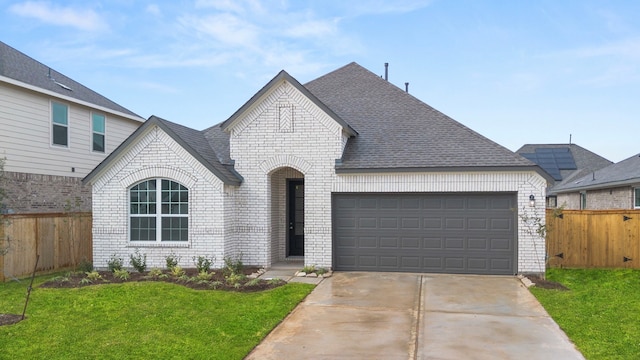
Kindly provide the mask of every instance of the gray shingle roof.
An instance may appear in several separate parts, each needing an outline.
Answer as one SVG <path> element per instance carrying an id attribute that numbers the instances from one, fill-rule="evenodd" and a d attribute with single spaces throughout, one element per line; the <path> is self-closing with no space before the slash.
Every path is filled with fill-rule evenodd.
<path id="1" fill-rule="evenodd" d="M 612 164 L 612 162 L 576 144 L 525 144 L 515 152 L 519 154 L 528 153 L 532 153 L 536 151 L 536 149 L 566 149 L 571 152 L 576 165 L 577 169 L 573 170 L 565 170 L 561 169 L 560 174 L 563 180 L 551 182 L 551 187 L 549 190 L 550 195 L 555 191 L 555 187 L 570 183 L 581 177 Z"/>
<path id="2" fill-rule="evenodd" d="M 568 182 L 564 182 L 554 187 L 553 190 L 556 193 L 572 192 L 581 190 L 605 188 L 610 188 L 619 186 L 634 185 L 640 184 L 640 154 L 637 154 L 619 162 L 589 173 L 581 177 Z"/>
<path id="3" fill-rule="evenodd" d="M 291 83 L 335 119 L 351 137 L 348 142 L 341 163 L 336 165 L 336 171 L 427 171 L 440 170 L 447 171 L 470 170 L 534 170 L 546 176 L 543 170 L 530 161 L 480 135 L 422 102 L 355 63 L 351 63 L 303 86 L 285 72 L 281 72 L 226 121 L 201 131 L 196 130 L 153 116 L 82 181 L 88 182 L 149 125 L 157 124 L 227 184 L 240 184 L 242 177 L 234 171 L 229 151 L 229 134 L 223 130 L 273 86 L 283 79 Z"/>
<path id="4" fill-rule="evenodd" d="M 364 68 L 356 63 L 351 63 L 304 85 L 313 94 L 349 124 L 358 131 L 359 135 L 349 140 L 342 159 L 342 164 L 337 166 L 336 170 L 395 169 L 449 169 L 460 168 L 464 169 L 485 168 L 538 168 L 535 164 L 466 127 Z"/>
<path id="5" fill-rule="evenodd" d="M 137 118 L 142 121 L 140 116 L 66 76 L 37 61 L 4 43 L 0 41 L 0 75 L 20 82 L 29 85 L 75 99 L 92 104 Z"/>
<path id="6" fill-rule="evenodd" d="M 209 139 L 205 135 L 205 131 L 200 131 L 154 116 L 152 116 L 132 134 L 82 180 L 85 184 L 89 182 L 103 169 L 109 166 L 110 162 L 114 159 L 118 158 L 120 153 L 122 152 L 143 133 L 151 126 L 157 125 L 177 142 L 201 163 L 226 184 L 239 185 L 242 181 L 242 177 L 234 170 L 232 165 L 221 162 L 220 159 L 225 157 L 219 156 Z M 228 158 L 228 144 L 227 146 L 227 156 Z"/>

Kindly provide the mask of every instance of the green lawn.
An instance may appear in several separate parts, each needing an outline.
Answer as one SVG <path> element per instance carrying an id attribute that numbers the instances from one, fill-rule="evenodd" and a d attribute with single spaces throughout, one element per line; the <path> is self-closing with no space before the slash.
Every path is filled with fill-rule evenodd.
<path id="1" fill-rule="evenodd" d="M 0 359 L 146 359 L 241 359 L 304 298 L 311 292 L 314 286 L 305 284 L 288 284 L 275 289 L 256 293 L 241 293 L 212 290 L 194 290 L 178 285 L 161 282 L 134 283 L 99 285 L 73 289 L 47 289 L 34 287 L 27 312 L 27 319 L 16 324 L 0 327 Z M 0 313 L 22 314 L 28 279 L 21 282 L 0 283 Z M 50 276 L 37 278 L 35 283 L 40 283 Z"/>
<path id="2" fill-rule="evenodd" d="M 552 269 L 547 272 L 547 279 L 561 283 L 571 290 L 567 291 L 547 290 L 534 287 L 530 289 L 547 311 L 576 345 L 588 360 L 607 359 L 640 359 L 640 270 L 560 269 Z"/>

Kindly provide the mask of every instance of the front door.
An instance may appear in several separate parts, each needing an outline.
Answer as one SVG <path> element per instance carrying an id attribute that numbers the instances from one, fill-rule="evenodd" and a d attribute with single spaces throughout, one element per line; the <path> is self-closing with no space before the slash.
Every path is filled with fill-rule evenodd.
<path id="1" fill-rule="evenodd" d="M 288 256 L 304 256 L 304 180 L 289 180 L 288 185 Z"/>

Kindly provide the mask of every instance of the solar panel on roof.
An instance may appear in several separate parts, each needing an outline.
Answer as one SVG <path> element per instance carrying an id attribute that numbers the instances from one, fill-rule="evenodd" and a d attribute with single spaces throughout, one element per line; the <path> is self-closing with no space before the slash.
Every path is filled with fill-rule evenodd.
<path id="1" fill-rule="evenodd" d="M 561 181 L 562 178 L 560 170 L 573 170 L 577 169 L 575 161 L 569 148 L 536 148 L 533 153 L 520 154 L 520 155 L 537 164 L 557 181 Z"/>

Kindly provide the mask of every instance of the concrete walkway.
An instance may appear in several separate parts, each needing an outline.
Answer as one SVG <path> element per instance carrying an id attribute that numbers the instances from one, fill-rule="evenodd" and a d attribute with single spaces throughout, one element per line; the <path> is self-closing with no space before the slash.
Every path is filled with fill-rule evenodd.
<path id="1" fill-rule="evenodd" d="M 350 272 L 337 273 L 321 282 L 315 290 L 259 345 L 248 355 L 247 359 L 453 359 L 584 359 L 532 295 L 515 277 Z"/>

